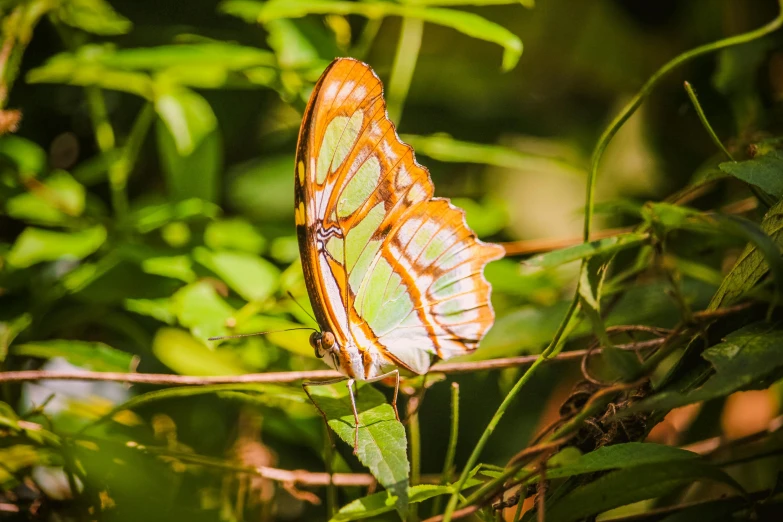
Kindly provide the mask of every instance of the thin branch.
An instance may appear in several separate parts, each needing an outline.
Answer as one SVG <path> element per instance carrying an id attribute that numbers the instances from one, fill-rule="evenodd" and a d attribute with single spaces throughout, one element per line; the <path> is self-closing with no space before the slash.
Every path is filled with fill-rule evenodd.
<path id="1" fill-rule="evenodd" d="M 506 252 L 506 256 L 526 255 L 547 252 L 581 244 L 584 242 L 582 235 L 563 238 L 546 238 L 516 241 L 500 243 Z M 620 234 L 632 232 L 636 227 L 624 227 L 622 228 L 613 228 L 591 233 L 590 240 L 596 240 L 614 236 Z"/>

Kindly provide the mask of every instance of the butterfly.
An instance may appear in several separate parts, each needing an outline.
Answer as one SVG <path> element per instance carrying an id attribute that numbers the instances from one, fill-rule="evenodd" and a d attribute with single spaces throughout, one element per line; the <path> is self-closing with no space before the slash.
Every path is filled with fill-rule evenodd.
<path id="1" fill-rule="evenodd" d="M 466 224 L 464 213 L 447 199 L 433 197 L 434 187 L 427 169 L 417 163 L 413 149 L 401 141 L 386 113 L 382 83 L 369 65 L 350 58 L 337 58 L 326 68 L 313 90 L 303 118 L 298 139 L 295 169 L 295 222 L 306 285 L 320 331 L 312 333 L 310 342 L 317 356 L 346 377 L 354 416 L 354 452 L 358 443 L 359 420 L 352 388 L 356 381 L 375 381 L 392 376 L 397 377 L 393 405 L 395 412 L 400 368 L 416 374 L 426 374 L 434 358 L 444 359 L 474 351 L 495 320 L 490 298 L 491 287 L 482 273 L 486 264 L 503 256 L 502 246 L 481 242 Z"/>

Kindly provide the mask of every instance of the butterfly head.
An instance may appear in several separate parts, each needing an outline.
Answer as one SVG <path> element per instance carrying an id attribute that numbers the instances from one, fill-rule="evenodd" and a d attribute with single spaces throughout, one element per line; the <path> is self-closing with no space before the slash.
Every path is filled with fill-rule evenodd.
<path id="1" fill-rule="evenodd" d="M 339 353 L 339 349 L 334 334 L 328 332 L 313 332 L 310 336 L 309 341 L 314 350 L 316 358 L 323 358 L 326 354 L 331 354 L 333 358 Z"/>

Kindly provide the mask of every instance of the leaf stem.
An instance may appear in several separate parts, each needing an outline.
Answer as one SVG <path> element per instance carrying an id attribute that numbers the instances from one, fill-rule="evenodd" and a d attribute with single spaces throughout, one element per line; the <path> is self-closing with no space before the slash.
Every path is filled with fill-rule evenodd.
<path id="1" fill-rule="evenodd" d="M 409 90 L 421 45 L 424 23 L 422 19 L 403 17 L 401 27 L 401 32 L 387 90 L 387 109 L 389 118 L 398 128 L 402 113 L 402 109 Z"/>
<path id="2" fill-rule="evenodd" d="M 699 102 L 696 94 L 692 86 L 688 81 L 684 81 L 684 88 L 690 100 L 691 101 L 702 124 L 715 145 L 728 157 L 730 161 L 735 161 L 734 157 L 731 154 L 726 148 L 718 137 L 708 120 Z"/>
<path id="3" fill-rule="evenodd" d="M 450 482 L 455 459 L 459 428 L 459 385 L 456 381 L 451 383 L 451 421 L 449 439 L 447 450 L 440 481 L 440 485 L 444 485 Z M 437 515 L 441 508 L 442 500 L 443 496 L 437 496 L 434 501 L 431 516 Z"/>
<path id="4" fill-rule="evenodd" d="M 411 466 L 410 479 L 410 485 L 414 486 L 419 484 L 421 480 L 421 440 L 419 416 L 418 412 L 420 407 L 419 400 L 412 398 L 415 402 L 414 406 L 415 410 L 409 414 L 408 421 Z M 408 519 L 409 522 L 416 522 L 419 520 L 418 513 L 418 504 L 412 503 L 409 508 Z"/>

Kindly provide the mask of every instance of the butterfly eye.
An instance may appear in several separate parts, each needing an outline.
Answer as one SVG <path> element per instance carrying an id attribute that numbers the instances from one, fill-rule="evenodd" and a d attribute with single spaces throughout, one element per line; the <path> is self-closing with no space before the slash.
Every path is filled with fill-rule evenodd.
<path id="1" fill-rule="evenodd" d="M 316 358 L 322 358 L 324 355 L 321 350 L 321 346 L 323 337 L 320 332 L 313 332 L 309 338 L 310 345 L 314 350 Z"/>
<path id="2" fill-rule="evenodd" d="M 330 349 L 334 347 L 336 341 L 334 335 L 330 332 L 324 332 L 322 335 L 322 344 L 326 349 Z"/>

